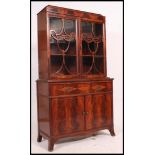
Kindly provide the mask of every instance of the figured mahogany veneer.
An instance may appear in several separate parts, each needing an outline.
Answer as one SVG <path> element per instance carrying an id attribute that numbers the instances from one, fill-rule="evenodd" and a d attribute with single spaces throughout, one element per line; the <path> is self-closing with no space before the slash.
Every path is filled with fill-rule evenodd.
<path id="1" fill-rule="evenodd" d="M 67 95 L 74 94 L 84 94 L 84 95 L 88 93 L 102 92 L 111 91 L 112 91 L 112 83 L 111 81 L 109 82 L 91 82 L 75 83 L 61 83 L 51 84 L 49 90 L 50 88 L 50 92 L 51 96 Z"/>
<path id="2" fill-rule="evenodd" d="M 60 138 L 85 135 L 94 135 L 99 130 L 108 129 L 113 137 L 114 136 L 113 109 L 113 79 L 108 77 L 107 78 L 106 63 L 106 41 L 105 20 L 105 16 L 97 14 L 80 11 L 53 6 L 48 6 L 38 13 L 38 49 L 39 71 L 39 78 L 37 81 L 37 97 L 38 119 L 38 136 L 37 141 L 41 142 L 43 137 L 48 140 L 48 149 L 49 151 L 53 150 L 54 145 Z"/>

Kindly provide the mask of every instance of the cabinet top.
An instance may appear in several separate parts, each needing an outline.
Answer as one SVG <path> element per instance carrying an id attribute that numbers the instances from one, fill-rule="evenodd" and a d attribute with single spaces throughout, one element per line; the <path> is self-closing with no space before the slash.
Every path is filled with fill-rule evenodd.
<path id="1" fill-rule="evenodd" d="M 41 10 L 38 14 L 39 14 L 44 11 L 48 12 L 49 13 L 53 13 L 66 15 L 78 17 L 83 18 L 93 18 L 98 20 L 102 20 L 104 23 L 105 19 L 105 15 L 104 17 L 103 15 L 94 13 L 88 12 L 77 10 L 65 8 L 56 6 L 47 5 L 46 7 Z"/>

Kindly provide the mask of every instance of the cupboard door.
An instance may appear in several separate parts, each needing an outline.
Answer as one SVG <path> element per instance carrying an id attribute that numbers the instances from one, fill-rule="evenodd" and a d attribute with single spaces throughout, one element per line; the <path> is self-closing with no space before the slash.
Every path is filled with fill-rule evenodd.
<path id="1" fill-rule="evenodd" d="M 108 94 L 102 94 L 90 95 L 86 96 L 85 103 L 86 119 L 86 128 L 87 130 L 90 129 L 103 127 L 105 125 L 110 125 L 112 116 L 112 109 L 111 111 L 112 102 L 110 93 Z"/>
<path id="2" fill-rule="evenodd" d="M 80 97 L 70 97 L 58 98 L 52 99 L 51 107 L 52 113 L 51 121 L 52 125 L 52 131 L 53 135 L 61 135 L 70 133 L 84 130 L 84 117 L 83 113 L 84 109 L 84 97 L 78 96 Z"/>

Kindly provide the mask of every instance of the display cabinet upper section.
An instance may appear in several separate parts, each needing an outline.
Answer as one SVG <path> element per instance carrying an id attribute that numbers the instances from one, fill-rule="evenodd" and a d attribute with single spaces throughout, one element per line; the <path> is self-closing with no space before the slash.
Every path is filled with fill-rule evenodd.
<path id="1" fill-rule="evenodd" d="M 99 14 L 90 13 L 76 10 L 69 9 L 53 6 L 48 6 L 41 10 L 38 14 L 38 41 L 39 75 L 39 79 L 76 79 L 95 78 L 95 79 L 99 78 L 103 78 L 107 77 L 106 68 L 106 38 L 105 21 L 105 17 Z"/>

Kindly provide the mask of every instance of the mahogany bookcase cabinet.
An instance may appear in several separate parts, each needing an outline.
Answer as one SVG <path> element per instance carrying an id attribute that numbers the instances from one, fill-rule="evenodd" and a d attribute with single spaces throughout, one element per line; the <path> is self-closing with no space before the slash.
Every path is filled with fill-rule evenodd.
<path id="1" fill-rule="evenodd" d="M 106 39 L 105 20 L 105 16 L 98 14 L 69 9 L 53 6 L 47 6 L 38 13 L 38 44 L 39 78 L 37 81 L 37 97 L 38 119 L 38 137 L 37 141 L 41 143 L 42 137 L 48 140 L 48 149 L 49 151 L 53 150 L 54 143 L 60 138 L 95 134 L 98 130 L 107 129 L 109 130 L 111 135 L 114 136 L 113 111 L 113 79 L 108 77 L 107 78 L 106 63 Z"/>

